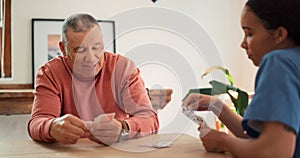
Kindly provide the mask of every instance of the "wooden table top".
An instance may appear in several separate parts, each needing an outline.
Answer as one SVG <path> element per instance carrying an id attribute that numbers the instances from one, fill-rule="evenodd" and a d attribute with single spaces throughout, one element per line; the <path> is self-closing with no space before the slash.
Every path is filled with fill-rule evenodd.
<path id="1" fill-rule="evenodd" d="M 19 157 L 26 158 L 75 158 L 80 157 L 97 158 L 101 157 L 106 158 L 113 158 L 117 157 L 128 158 L 136 157 L 149 158 L 161 157 L 170 158 L 172 155 L 172 158 L 181 158 L 186 157 L 191 158 L 195 157 L 200 158 L 228 158 L 233 157 L 229 154 L 210 153 L 205 151 L 201 143 L 200 139 L 184 134 L 158 134 L 136 139 L 134 139 L 119 143 L 116 143 L 110 146 L 106 146 L 95 143 L 87 139 L 80 139 L 76 144 L 70 145 L 65 145 L 57 143 L 44 143 L 36 142 L 31 140 L 19 141 L 9 141 L 0 142 L 0 157 L 11 158 L 15 158 Z M 156 144 L 160 142 L 171 142 L 171 146 L 164 148 L 157 148 L 147 147 L 151 144 Z"/>

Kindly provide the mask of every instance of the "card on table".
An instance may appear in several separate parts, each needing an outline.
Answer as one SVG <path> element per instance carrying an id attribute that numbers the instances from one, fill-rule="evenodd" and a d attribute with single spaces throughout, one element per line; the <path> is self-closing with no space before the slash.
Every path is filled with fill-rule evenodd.
<path id="1" fill-rule="evenodd" d="M 167 148 L 171 147 L 172 143 L 172 140 L 171 142 L 167 142 L 161 141 L 160 142 L 154 143 L 145 144 L 141 144 L 139 145 L 145 147 L 158 148 Z"/>

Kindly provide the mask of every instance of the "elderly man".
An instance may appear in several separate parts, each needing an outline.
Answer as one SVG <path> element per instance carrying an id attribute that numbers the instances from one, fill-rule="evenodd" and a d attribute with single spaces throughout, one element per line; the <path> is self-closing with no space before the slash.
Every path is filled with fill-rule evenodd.
<path id="1" fill-rule="evenodd" d="M 30 120 L 28 124 L 28 131 L 31 138 L 38 141 L 51 142 L 57 142 L 65 144 L 72 144 L 82 137 L 87 137 L 92 140 L 99 143 L 109 144 L 126 139 L 140 137 L 156 133 L 159 127 L 157 113 L 153 109 L 145 88 L 144 82 L 140 76 L 140 72 L 133 62 L 122 56 L 104 51 L 103 39 L 100 26 L 96 20 L 90 14 L 74 14 L 64 21 L 62 32 L 62 40 L 59 45 L 63 55 L 56 58 L 46 63 L 40 68 L 36 77 L 36 87 L 34 92 L 35 96 Z M 100 119 L 94 119 L 101 114 L 110 114 Z"/>

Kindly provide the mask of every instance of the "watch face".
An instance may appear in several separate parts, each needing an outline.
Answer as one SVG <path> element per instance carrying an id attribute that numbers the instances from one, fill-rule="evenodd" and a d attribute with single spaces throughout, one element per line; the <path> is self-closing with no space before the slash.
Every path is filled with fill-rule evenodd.
<path id="1" fill-rule="evenodd" d="M 121 142 L 126 140 L 129 134 L 129 131 L 127 130 L 122 129 L 119 137 L 118 142 Z"/>
<path id="2" fill-rule="evenodd" d="M 125 135 L 123 136 L 127 135 L 125 136 L 129 135 L 129 131 L 127 130 L 122 129 L 122 132 L 121 130 L 122 135 Z"/>

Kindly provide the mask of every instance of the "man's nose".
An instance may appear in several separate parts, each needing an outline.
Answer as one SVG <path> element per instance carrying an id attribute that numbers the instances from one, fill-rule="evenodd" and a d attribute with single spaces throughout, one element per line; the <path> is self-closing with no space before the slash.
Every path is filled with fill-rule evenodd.
<path id="1" fill-rule="evenodd" d="M 92 60 L 96 57 L 95 56 L 94 52 L 90 49 L 88 49 L 85 56 L 86 61 L 94 61 Z"/>

